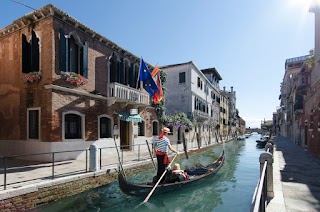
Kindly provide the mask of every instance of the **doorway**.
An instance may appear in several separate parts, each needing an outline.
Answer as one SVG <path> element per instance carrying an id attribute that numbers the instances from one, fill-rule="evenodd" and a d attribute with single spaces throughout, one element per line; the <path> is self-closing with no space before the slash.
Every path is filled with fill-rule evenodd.
<path id="1" fill-rule="evenodd" d="M 120 120 L 120 148 L 123 149 L 130 149 L 129 142 L 129 122 L 124 121 Z"/>

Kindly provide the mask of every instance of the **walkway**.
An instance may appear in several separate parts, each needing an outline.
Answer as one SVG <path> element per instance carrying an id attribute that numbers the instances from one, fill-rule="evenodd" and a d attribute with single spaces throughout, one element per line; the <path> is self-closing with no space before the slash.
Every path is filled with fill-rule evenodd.
<path id="1" fill-rule="evenodd" d="M 302 148 L 293 143 L 290 139 L 280 136 L 278 136 L 275 143 L 274 162 L 273 171 L 274 179 L 274 198 L 269 203 L 267 207 L 267 211 L 278 211 L 276 212 L 288 211 L 292 212 L 305 211 L 311 212 L 316 211 L 320 211 L 320 160 L 313 157 L 306 151 Z"/>

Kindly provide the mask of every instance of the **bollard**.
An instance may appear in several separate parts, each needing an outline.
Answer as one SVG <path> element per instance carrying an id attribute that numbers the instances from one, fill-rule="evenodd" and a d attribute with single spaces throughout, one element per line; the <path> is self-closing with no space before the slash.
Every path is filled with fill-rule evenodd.
<path id="1" fill-rule="evenodd" d="M 265 150 L 267 151 L 269 147 L 269 151 L 273 156 L 274 150 L 274 148 L 272 144 L 273 143 L 269 143 L 269 141 L 265 146 Z"/>
<path id="2" fill-rule="evenodd" d="M 90 145 L 90 156 L 89 165 L 90 163 L 89 167 L 89 171 L 97 171 L 99 170 L 98 161 L 98 148 L 95 144 L 91 144 L 93 145 Z"/>
<path id="3" fill-rule="evenodd" d="M 260 166 L 260 176 L 261 176 L 263 168 L 265 161 L 267 161 L 266 175 L 265 175 L 267 182 L 267 188 L 265 188 L 267 191 L 267 196 L 268 198 L 272 198 L 274 197 L 273 184 L 273 155 L 270 153 L 265 152 L 267 153 L 262 153 L 259 158 Z"/>

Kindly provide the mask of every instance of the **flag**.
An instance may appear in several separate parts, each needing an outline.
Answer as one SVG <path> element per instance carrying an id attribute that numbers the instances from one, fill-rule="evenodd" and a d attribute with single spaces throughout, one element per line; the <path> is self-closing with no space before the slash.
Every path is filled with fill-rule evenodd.
<path id="1" fill-rule="evenodd" d="M 154 80 L 155 81 L 158 88 L 158 91 L 153 95 L 154 103 L 154 104 L 158 104 L 163 98 L 163 92 L 161 84 L 160 71 L 158 66 L 157 64 L 152 73 L 153 74 L 151 74 Z"/>
<path id="2" fill-rule="evenodd" d="M 143 59 L 141 59 L 139 74 L 139 80 L 143 82 L 143 86 L 145 90 L 149 93 L 150 96 L 153 96 L 158 90 L 158 88 L 151 75 Z"/>

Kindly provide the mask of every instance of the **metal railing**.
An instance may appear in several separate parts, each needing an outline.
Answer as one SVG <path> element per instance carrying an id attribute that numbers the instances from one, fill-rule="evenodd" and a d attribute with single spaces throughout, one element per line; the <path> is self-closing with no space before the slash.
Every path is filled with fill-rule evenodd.
<path id="1" fill-rule="evenodd" d="M 71 175 L 77 173 L 77 174 L 82 173 L 88 172 L 88 149 L 81 150 L 59 151 L 54 152 L 44 153 L 24 154 L 5 156 L 0 156 L 0 158 L 3 162 L 3 182 L 2 186 L 5 191 L 8 185 L 13 185 L 41 179 L 53 179 L 58 176 L 60 177 L 65 176 Z M 74 152 L 85 152 L 86 157 L 85 158 L 85 169 L 77 170 L 79 169 L 58 174 L 54 172 L 58 171 L 55 169 L 56 167 L 70 162 L 71 161 L 56 161 L 57 154 L 69 153 Z M 18 175 L 19 172 L 23 172 L 27 170 L 40 168 L 47 167 L 49 173 L 51 168 L 51 174 L 43 174 L 43 172 L 39 173 L 39 172 L 35 173 L 38 177 L 40 174 L 40 177 L 34 178 L 30 177 L 30 179 L 17 181 L 8 183 L 8 174 L 14 174 Z M 27 157 L 34 156 L 42 156 L 45 155 L 50 155 L 51 162 L 41 162 L 33 160 L 26 160 Z M 32 164 L 26 165 L 27 164 L 21 165 L 13 165 L 15 164 L 9 165 L 9 161 L 15 158 L 15 159 L 20 161 L 18 162 L 30 163 Z M 12 175 L 11 179 L 14 177 Z M 35 164 L 33 163 L 38 162 Z M 72 160 L 75 161 L 77 160 Z"/>
<path id="2" fill-rule="evenodd" d="M 261 154 L 259 159 L 260 163 L 260 177 L 257 184 L 252 200 L 251 207 L 251 212 L 266 211 L 267 203 L 268 199 L 273 197 L 273 169 L 272 165 L 273 161 L 273 144 L 268 142 L 265 147 L 266 151 L 266 152 Z"/>
<path id="3" fill-rule="evenodd" d="M 146 160 L 150 159 L 149 149 L 148 151 L 147 143 L 143 144 L 125 145 L 123 145 L 117 146 L 118 150 L 119 150 L 120 160 L 122 164 L 124 164 L 132 162 L 137 162 Z M 117 157 L 112 157 L 114 158 L 108 157 L 108 156 L 112 154 L 117 154 L 116 149 L 116 147 L 102 147 L 104 148 L 99 148 L 99 166 L 101 170 L 103 168 L 101 167 L 110 166 L 115 166 L 119 164 L 119 161 Z M 175 150 L 180 151 L 179 147 L 182 147 L 177 142 Z M 151 147 L 150 150 L 153 158 L 155 158 L 154 152 Z M 148 146 L 152 147 L 152 142 L 148 142 Z"/>

